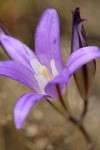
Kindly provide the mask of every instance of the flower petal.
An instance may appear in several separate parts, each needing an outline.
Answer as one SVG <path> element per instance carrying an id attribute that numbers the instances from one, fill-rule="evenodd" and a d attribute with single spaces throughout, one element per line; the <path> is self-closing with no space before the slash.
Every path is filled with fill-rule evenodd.
<path id="1" fill-rule="evenodd" d="M 47 85 L 45 89 L 46 93 L 51 96 L 53 97 L 57 96 L 56 91 L 56 86 L 54 85 L 59 84 L 60 87 L 63 87 L 65 85 L 63 84 L 68 84 L 69 81 L 72 74 L 74 74 L 76 70 L 77 70 L 85 64 L 92 60 L 97 58 L 100 57 L 100 49 L 94 46 L 88 46 L 90 47 L 85 47 L 78 50 L 72 53 L 68 60 L 67 65 L 66 63 L 66 68 L 64 68 L 62 72 L 50 82 Z M 61 88 L 59 89 L 63 90 Z"/>
<path id="2" fill-rule="evenodd" d="M 50 96 L 54 98 L 58 97 L 57 85 L 59 85 L 59 88 L 62 94 L 64 91 L 65 85 L 66 85 L 70 78 L 70 74 L 68 68 L 69 67 L 67 67 L 63 69 L 61 73 L 50 82 L 46 85 L 45 90 L 46 93 Z"/>
<path id="3" fill-rule="evenodd" d="M 33 106 L 40 100 L 44 97 L 44 95 L 29 93 L 26 94 L 20 97 L 15 106 L 14 111 L 14 121 L 17 129 L 20 129 L 22 126 L 26 118 L 32 107 Z"/>
<path id="4" fill-rule="evenodd" d="M 30 88 L 36 92 L 40 91 L 39 90 L 39 88 L 35 79 L 33 73 L 24 66 L 17 62 L 16 62 L 10 60 L 6 61 L 0 62 L 0 75 L 2 75 L 15 80 L 22 83 Z"/>
<path id="5" fill-rule="evenodd" d="M 35 48 L 37 56 L 40 62 L 48 68 L 50 69 L 50 63 L 51 59 L 54 59 L 56 66 L 59 72 L 60 71 L 61 71 L 63 67 L 62 58 L 61 59 L 60 42 L 60 34 L 59 23 L 59 19 L 57 13 L 55 9 L 47 9 L 43 14 L 40 19 L 36 30 L 35 39 Z"/>
<path id="6" fill-rule="evenodd" d="M 14 38 L 10 36 L 2 34 L 0 34 L 0 42 L 2 46 L 11 58 L 17 62 L 19 62 L 24 65 L 30 69 L 31 69 L 30 61 L 32 58 L 36 57 L 34 53 L 35 52 L 31 52 L 33 51 L 29 49 L 25 44 Z"/>
<path id="7" fill-rule="evenodd" d="M 74 63 L 75 66 L 75 62 L 78 63 L 79 63 L 79 68 L 81 64 L 82 67 L 84 63 L 85 64 L 90 61 L 98 57 L 99 57 L 100 53 L 100 49 L 98 47 L 94 46 L 86 46 L 88 47 L 84 47 L 79 49 L 71 54 L 67 62 L 66 66 L 69 66 Z"/>
<path id="8" fill-rule="evenodd" d="M 75 51 L 80 48 L 87 46 L 86 36 L 85 33 L 83 25 L 83 21 L 85 21 L 85 19 L 81 19 L 80 14 L 80 9 L 78 8 L 77 7 L 73 13 L 73 19 L 72 30 L 72 34 L 71 49 L 71 53 Z"/>
<path id="9" fill-rule="evenodd" d="M 0 33 L 7 34 L 5 35 L 10 35 L 9 31 L 8 30 L 4 24 L 2 24 L 4 23 L 0 21 Z"/>

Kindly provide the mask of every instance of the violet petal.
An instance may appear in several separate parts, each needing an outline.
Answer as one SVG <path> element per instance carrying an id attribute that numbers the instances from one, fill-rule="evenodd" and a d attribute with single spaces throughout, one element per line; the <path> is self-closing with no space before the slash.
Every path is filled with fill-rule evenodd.
<path id="1" fill-rule="evenodd" d="M 8 61 L 4 61 L 0 62 L 0 75 L 5 76 L 12 79 L 24 84 L 25 85 L 27 86 L 36 92 L 40 91 L 39 90 L 39 88 L 35 79 L 33 73 L 24 66 L 21 64 L 20 63 L 9 60 Z"/>
<path id="2" fill-rule="evenodd" d="M 59 88 L 62 94 L 64 92 L 65 86 L 68 82 L 70 78 L 70 74 L 67 66 L 66 68 L 64 68 L 60 74 L 47 84 L 45 88 L 45 92 L 49 95 L 54 98 L 58 97 L 58 92 L 56 86 L 58 83 L 59 87 Z"/>
<path id="3" fill-rule="evenodd" d="M 73 63 L 75 67 L 75 61 L 77 64 L 77 66 L 79 62 L 79 69 L 81 64 L 82 67 L 84 63 L 85 64 L 90 61 L 94 59 L 92 58 L 96 59 L 95 58 L 99 57 L 100 53 L 100 49 L 98 47 L 94 46 L 86 46 L 88 47 L 84 47 L 79 49 L 71 54 L 67 62 L 66 66 L 70 66 L 72 64 L 73 66 Z"/>
<path id="4" fill-rule="evenodd" d="M 85 19 L 81 19 L 80 14 L 80 9 L 78 8 L 77 7 L 73 13 L 73 19 L 72 30 L 72 34 L 71 49 L 71 53 L 75 51 L 80 48 L 87 46 L 86 36 L 85 33 L 83 25 L 83 21 L 85 21 Z"/>
<path id="5" fill-rule="evenodd" d="M 55 9 L 47 9 L 42 15 L 40 19 L 36 30 L 35 39 L 35 48 L 37 56 L 40 62 L 48 68 L 50 69 L 50 63 L 51 59 L 54 59 L 55 61 L 56 66 L 59 72 L 60 71 L 61 71 L 63 67 L 62 58 L 61 58 L 60 41 L 60 34 L 59 23 L 59 19 L 57 13 Z"/>
<path id="6" fill-rule="evenodd" d="M 69 58 L 67 62 L 66 66 L 59 75 L 52 80 L 52 81 L 48 83 L 45 89 L 46 93 L 49 95 L 53 97 L 57 96 L 56 89 L 56 83 L 57 85 L 58 83 L 61 88 L 59 88 L 62 90 L 64 89 L 61 89 L 63 87 L 64 87 L 65 84 L 69 84 L 68 83 L 72 75 L 73 74 L 74 74 L 76 70 L 83 66 L 85 64 L 92 60 L 97 58 L 100 57 L 100 49 L 94 46 L 89 46 L 91 47 L 85 47 L 78 50 L 72 53 Z"/>
<path id="7" fill-rule="evenodd" d="M 25 44 L 14 38 L 10 36 L 2 34 L 0 34 L 0 41 L 1 45 L 5 50 L 11 58 L 17 62 L 19 62 L 24 65 L 28 68 L 31 69 L 30 60 L 35 57 L 36 57 L 34 53 L 33 51 L 32 53 L 32 50 L 28 48 Z"/>
<path id="8" fill-rule="evenodd" d="M 44 97 L 44 95 L 29 93 L 26 94 L 20 97 L 16 104 L 15 103 L 14 114 L 14 121 L 17 129 L 20 129 L 22 126 L 28 114 L 33 106 L 40 100 Z"/>

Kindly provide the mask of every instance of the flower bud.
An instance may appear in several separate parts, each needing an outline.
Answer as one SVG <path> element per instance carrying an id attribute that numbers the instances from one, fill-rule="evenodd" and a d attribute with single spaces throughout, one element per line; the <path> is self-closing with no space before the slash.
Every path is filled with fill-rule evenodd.
<path id="1" fill-rule="evenodd" d="M 83 99 L 87 99 L 87 98 L 89 95 L 92 85 L 96 69 L 96 65 L 95 60 L 94 60 L 90 62 L 85 65 L 78 70 L 74 75 L 75 80 L 80 93 Z M 72 53 L 77 50 L 81 48 L 86 47 L 88 46 L 86 38 L 85 29 L 84 31 L 83 23 L 85 20 L 86 19 L 81 19 L 80 14 L 80 9 L 78 8 L 76 8 L 73 13 L 72 32 L 71 50 L 71 54 Z"/>

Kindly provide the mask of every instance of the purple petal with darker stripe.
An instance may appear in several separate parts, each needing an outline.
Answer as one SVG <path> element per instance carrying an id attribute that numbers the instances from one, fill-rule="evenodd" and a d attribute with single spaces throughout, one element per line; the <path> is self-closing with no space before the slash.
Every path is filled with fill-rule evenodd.
<path id="1" fill-rule="evenodd" d="M 30 63 L 30 61 L 32 58 L 36 58 L 35 53 L 34 55 L 34 51 L 33 53 L 32 50 L 23 43 L 16 39 L 10 36 L 4 35 L 5 34 L 0 34 L 0 42 L 2 46 L 8 54 L 14 61 L 19 62 L 31 70 L 32 70 Z"/>
<path id="2" fill-rule="evenodd" d="M 22 83 L 30 88 L 36 92 L 40 91 L 39 90 L 39 86 L 38 88 L 37 82 L 34 77 L 33 73 L 24 66 L 21 64 L 20 63 L 9 60 L 7 61 L 0 62 L 0 75 L 2 75 L 17 81 L 21 83 Z"/>
<path id="3" fill-rule="evenodd" d="M 44 95 L 38 94 L 28 93 L 20 97 L 16 104 L 15 103 L 14 114 L 14 121 L 17 129 L 20 129 L 22 126 L 24 122 L 32 107 L 39 101 L 43 98 L 44 98 Z"/>
<path id="4" fill-rule="evenodd" d="M 40 62 L 44 65 L 51 70 L 50 65 L 51 58 L 52 59 L 56 60 L 55 61 L 56 66 L 59 72 L 60 71 L 63 69 L 63 65 L 62 60 L 60 46 L 60 31 L 59 20 L 58 15 L 55 9 L 47 9 L 42 15 L 37 26 L 36 32 L 35 35 L 35 48 L 37 56 L 38 57 Z"/>

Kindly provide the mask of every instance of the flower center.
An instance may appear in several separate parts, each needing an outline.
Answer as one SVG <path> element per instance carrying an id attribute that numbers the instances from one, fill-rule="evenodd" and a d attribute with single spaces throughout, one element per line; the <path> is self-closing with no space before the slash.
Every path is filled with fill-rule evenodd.
<path id="1" fill-rule="evenodd" d="M 39 69 L 41 75 L 45 77 L 48 81 L 52 80 L 52 77 L 49 71 L 46 67 L 41 65 Z"/>
<path id="2" fill-rule="evenodd" d="M 50 64 L 50 68 L 51 66 L 52 73 L 50 73 L 50 72 L 47 67 L 46 68 L 43 64 L 42 66 L 39 61 L 35 58 L 31 60 L 30 63 L 32 67 L 35 72 L 34 76 L 37 81 L 39 86 L 42 93 L 45 93 L 44 89 L 47 83 L 53 79 L 53 77 L 57 76 L 59 73 L 56 67 L 54 59 L 51 59 Z"/>

